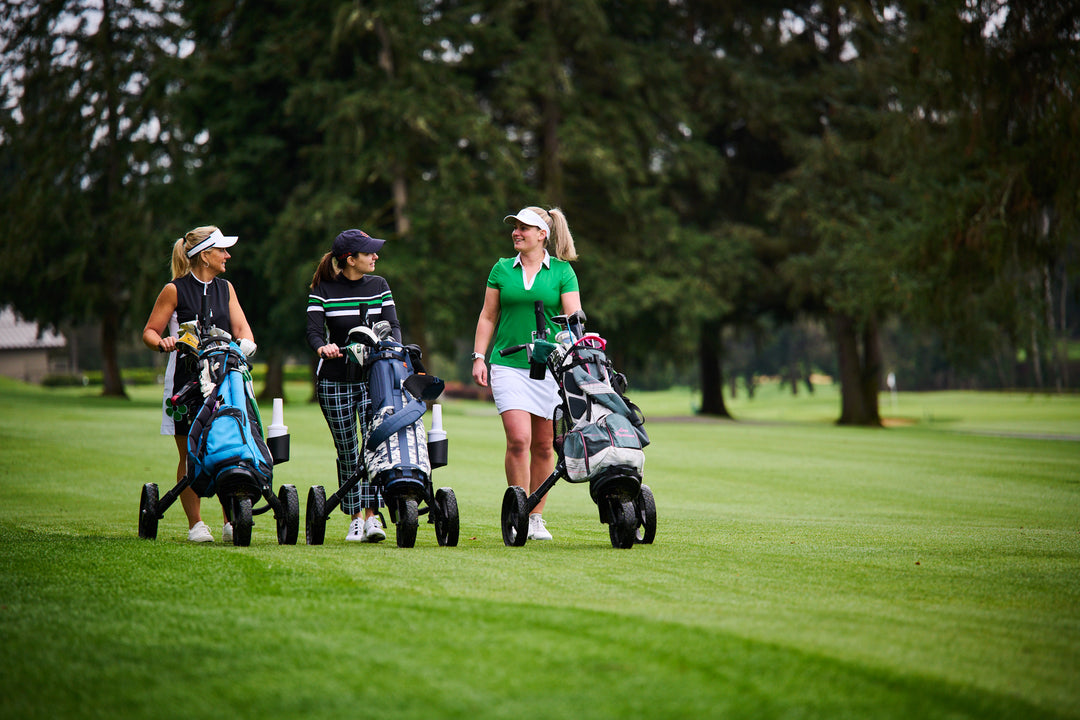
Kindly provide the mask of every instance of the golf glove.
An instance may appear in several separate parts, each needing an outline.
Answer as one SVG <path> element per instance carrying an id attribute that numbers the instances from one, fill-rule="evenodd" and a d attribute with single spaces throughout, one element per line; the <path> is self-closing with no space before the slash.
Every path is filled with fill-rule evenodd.
<path id="1" fill-rule="evenodd" d="M 252 340 L 245 338 L 241 338 L 238 343 L 239 349 L 244 355 L 246 357 L 250 358 L 257 352 L 257 344 Z"/>

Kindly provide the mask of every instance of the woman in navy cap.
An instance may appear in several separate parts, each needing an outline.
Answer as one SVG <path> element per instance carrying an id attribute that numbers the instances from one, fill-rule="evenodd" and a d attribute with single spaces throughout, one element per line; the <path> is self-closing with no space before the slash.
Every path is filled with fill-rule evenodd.
<path id="1" fill-rule="evenodd" d="M 529 342 L 536 327 L 535 302 L 542 300 L 549 327 L 558 330 L 550 319 L 557 314 L 571 314 L 581 308 L 578 280 L 569 262 L 578 258 L 564 213 L 557 208 L 528 207 L 503 219 L 514 224 L 511 235 L 516 256 L 499 259 L 489 273 L 484 302 L 475 331 L 472 376 L 477 385 L 487 386 L 489 382 L 485 353 L 494 338 L 490 361 L 490 386 L 506 435 L 505 471 L 508 484 L 522 487 L 530 495 L 538 489 L 554 468 L 552 415 L 556 405 L 558 387 L 549 373 L 542 382 L 529 377 L 528 361 L 523 352 L 503 358 L 498 352 L 504 348 Z M 549 541 L 552 537 L 541 514 L 547 501 L 544 496 L 530 515 L 528 538 Z"/>
<path id="2" fill-rule="evenodd" d="M 204 322 L 229 332 L 247 356 L 253 355 L 256 349 L 252 332 L 231 283 L 217 276 L 225 272 L 226 261 L 232 256 L 227 250 L 237 242 L 237 236 L 225 236 L 216 226 L 204 226 L 193 229 L 174 243 L 171 264 L 173 278 L 160 292 L 141 337 L 146 347 L 169 353 L 164 388 L 164 399 L 170 398 L 195 377 L 194 369 L 184 362 L 177 363 L 176 350 L 180 324 L 194 320 L 200 315 L 204 295 L 209 300 L 210 318 L 198 318 Z M 176 475 L 178 483 L 186 474 L 187 440 L 192 416 L 198 407 L 193 405 L 188 416 L 176 420 L 167 412 L 163 400 L 163 417 L 160 434 L 174 436 L 179 457 Z M 190 487 L 179 496 L 189 523 L 189 540 L 193 542 L 212 542 L 212 534 L 201 518 L 201 499 Z M 232 529 L 226 518 L 222 540 L 231 542 Z"/>
<path id="3" fill-rule="evenodd" d="M 389 285 L 383 277 L 372 274 L 384 240 L 371 237 L 359 229 L 348 229 L 337 236 L 330 251 L 323 256 L 312 278 L 307 308 L 307 341 L 320 358 L 317 370 L 316 394 L 335 443 L 339 488 L 361 470 L 360 434 L 359 425 L 368 412 L 369 400 L 367 385 L 358 379 L 355 366 L 347 366 L 342 348 L 347 344 L 349 330 L 360 325 L 371 326 L 382 319 L 390 323 L 394 340 L 401 341 L 400 327 Z M 362 481 L 344 496 L 340 508 L 351 517 L 346 541 L 379 542 L 387 537 L 378 512 L 383 502 L 377 487 Z"/>

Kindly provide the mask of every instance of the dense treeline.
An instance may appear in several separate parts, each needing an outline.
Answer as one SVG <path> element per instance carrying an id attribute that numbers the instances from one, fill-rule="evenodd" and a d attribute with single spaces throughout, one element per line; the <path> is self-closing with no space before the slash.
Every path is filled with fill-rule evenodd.
<path id="1" fill-rule="evenodd" d="M 116 348 L 121 337 L 137 333 L 162 282 L 171 240 L 197 224 L 213 223 L 242 238 L 228 273 L 244 301 L 275 387 L 285 358 L 303 356 L 303 301 L 314 265 L 339 230 L 355 225 L 389 239 L 378 268 L 391 281 L 408 338 L 439 358 L 459 359 L 469 346 L 488 268 L 509 246 L 502 216 L 526 203 L 563 207 L 578 241 L 583 299 L 593 328 L 617 340 L 618 362 L 646 383 L 697 376 L 705 413 L 725 414 L 722 389 L 737 376 L 780 373 L 796 387 L 814 368 L 837 374 L 842 385 L 841 423 L 878 424 L 877 394 L 885 372 L 902 368 L 908 384 L 1069 387 L 1066 340 L 1076 333 L 1080 178 L 1080 6 L 1046 0 L 737 2 L 684 0 L 357 1 L 323 0 L 57 0 L 4 4 L 0 152 L 5 233 L 0 243 L 0 301 L 45 324 L 101 323 L 106 394 L 124 394 Z"/>

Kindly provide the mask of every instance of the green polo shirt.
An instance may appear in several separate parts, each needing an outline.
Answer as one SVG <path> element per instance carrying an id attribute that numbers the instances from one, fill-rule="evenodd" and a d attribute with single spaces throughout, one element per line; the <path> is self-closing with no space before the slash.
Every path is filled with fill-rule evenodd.
<path id="1" fill-rule="evenodd" d="M 527 352 L 523 351 L 504 357 L 498 355 L 501 349 L 531 341 L 536 325 L 534 305 L 537 300 L 544 302 L 544 311 L 551 334 L 549 338 L 553 340 L 555 332 L 560 329 L 551 322 L 552 317 L 563 313 L 561 297 L 564 293 L 579 291 L 577 276 L 569 263 L 546 255 L 544 263 L 533 280 L 531 288 L 525 289 L 523 271 L 518 257 L 499 259 L 492 268 L 487 281 L 487 287 L 500 290 L 500 313 L 495 332 L 494 342 L 490 357 L 490 364 L 522 368 L 528 368 Z"/>

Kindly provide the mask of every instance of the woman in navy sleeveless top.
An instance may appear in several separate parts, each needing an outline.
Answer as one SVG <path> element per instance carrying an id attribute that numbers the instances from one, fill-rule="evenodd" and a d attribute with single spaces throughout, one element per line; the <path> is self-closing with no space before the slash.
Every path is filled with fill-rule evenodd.
<path id="1" fill-rule="evenodd" d="M 247 355 L 253 354 L 255 349 L 252 332 L 231 283 L 218 276 L 225 271 L 226 262 L 231 256 L 227 249 L 236 243 L 237 237 L 224 236 L 216 226 L 203 226 L 191 230 L 174 244 L 171 263 L 173 278 L 160 292 L 141 337 L 146 347 L 169 353 L 163 397 L 161 434 L 174 436 L 179 458 L 175 481 L 180 481 L 186 473 L 187 441 L 191 416 L 176 420 L 165 412 L 164 402 L 195 376 L 195 370 L 176 355 L 176 342 L 181 324 L 195 319 L 201 311 L 204 294 L 209 301 L 210 324 L 229 332 Z M 214 539 L 201 517 L 201 499 L 189 487 L 181 493 L 180 500 L 189 521 L 189 541 L 208 542 Z M 228 539 L 232 529 L 226 524 L 223 539 Z"/>

